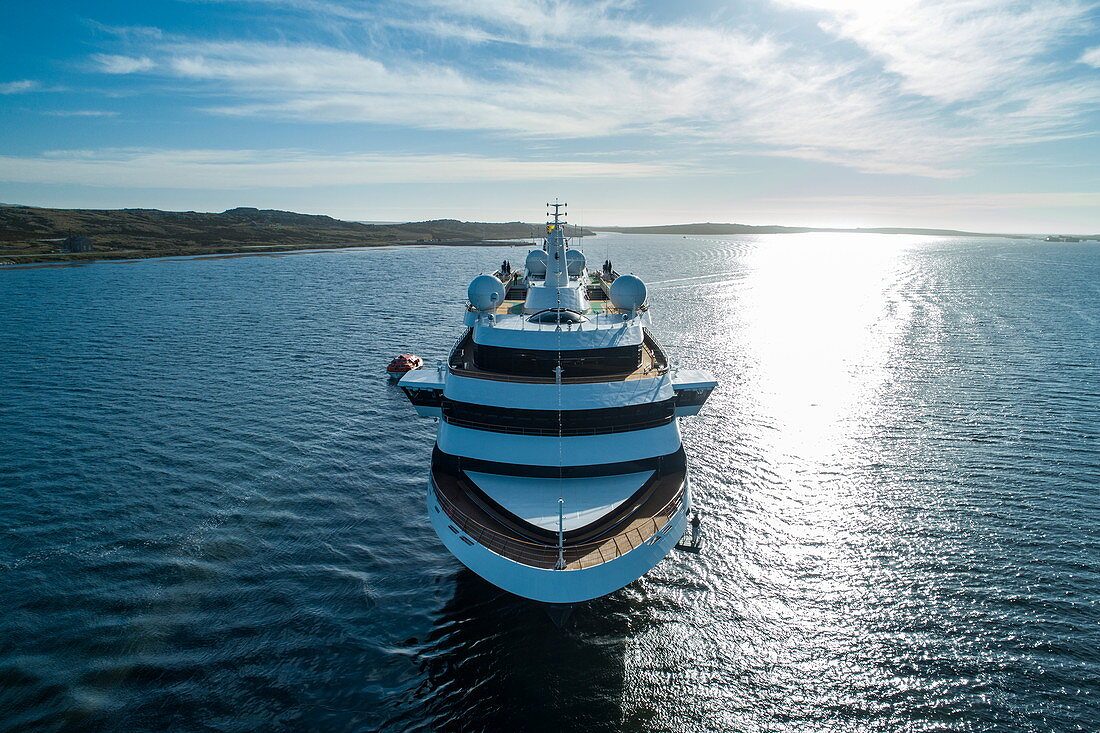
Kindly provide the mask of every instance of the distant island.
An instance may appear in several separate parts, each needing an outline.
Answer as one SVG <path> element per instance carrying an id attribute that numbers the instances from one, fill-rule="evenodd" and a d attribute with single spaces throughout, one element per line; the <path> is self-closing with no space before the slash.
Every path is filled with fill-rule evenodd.
<path id="1" fill-rule="evenodd" d="M 217 213 L 188 211 L 178 212 L 149 209 L 62 209 L 0 204 L 0 264 L 58 261 L 273 252 L 297 250 L 425 244 L 444 245 L 487 244 L 510 244 L 515 240 L 542 237 L 544 225 L 520 222 L 490 223 L 448 219 L 403 223 L 368 223 L 339 220 L 328 216 L 241 207 Z M 599 232 L 634 234 L 696 235 L 774 234 L 820 232 L 897 234 L 1035 239 L 1029 235 L 987 233 L 925 228 L 831 228 L 745 225 L 733 223 L 695 223 L 644 227 L 568 227 L 568 236 L 592 236 Z M 1076 238 L 1050 237 L 1055 241 L 1072 241 Z M 1078 239 L 1097 239 L 1096 234 Z"/>
<path id="2" fill-rule="evenodd" d="M 511 240 L 542 236 L 544 225 L 519 222 L 497 223 L 467 222 L 447 219 L 396 224 L 373 224 L 345 221 L 326 216 L 241 207 L 219 213 L 162 211 L 154 209 L 58 209 L 0 204 L 0 262 L 17 263 L 64 260 L 124 259 L 170 256 L 418 244 L 506 244 Z M 592 230 L 569 227 L 569 236 L 592 236 Z"/>

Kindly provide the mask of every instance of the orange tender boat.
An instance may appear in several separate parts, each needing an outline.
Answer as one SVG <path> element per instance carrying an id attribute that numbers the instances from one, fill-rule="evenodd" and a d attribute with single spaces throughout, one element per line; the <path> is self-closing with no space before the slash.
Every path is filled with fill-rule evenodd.
<path id="1" fill-rule="evenodd" d="M 406 373 L 421 368 L 423 364 L 423 360 L 419 356 L 410 354 L 401 354 L 394 358 L 388 365 L 386 370 L 390 377 L 395 380 L 399 379 Z"/>

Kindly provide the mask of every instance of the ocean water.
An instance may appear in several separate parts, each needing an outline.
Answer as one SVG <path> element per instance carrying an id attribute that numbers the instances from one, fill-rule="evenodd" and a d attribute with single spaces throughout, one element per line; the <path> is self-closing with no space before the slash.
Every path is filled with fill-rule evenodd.
<path id="1" fill-rule="evenodd" d="M 605 235 L 582 244 L 593 263 L 608 258 L 650 282 L 655 331 L 679 365 L 711 368 L 722 382 L 701 415 L 682 424 L 707 545 L 702 556 L 674 554 L 634 585 L 578 609 L 569 625 L 558 630 L 538 606 L 492 588 L 450 558 L 426 521 L 423 497 L 435 423 L 418 419 L 382 371 L 396 352 L 441 359 L 460 328 L 465 282 L 523 249 L 423 247 L 272 256 L 160 260 L 0 271 L 0 730 L 565 730 L 692 731 L 1099 730 L 1100 719 L 1100 244 L 896 236 L 808 234 L 723 238 Z"/>

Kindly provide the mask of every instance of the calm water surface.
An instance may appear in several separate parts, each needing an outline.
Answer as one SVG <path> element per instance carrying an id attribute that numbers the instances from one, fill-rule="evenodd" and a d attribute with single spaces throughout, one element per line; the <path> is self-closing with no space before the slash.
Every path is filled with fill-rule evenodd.
<path id="1" fill-rule="evenodd" d="M 656 332 L 680 365 L 709 367 L 722 381 L 701 416 L 682 425 L 708 541 L 703 556 L 674 555 L 629 588 L 580 608 L 570 626 L 558 631 L 539 607 L 491 588 L 448 556 L 426 521 L 423 499 L 435 423 L 419 419 L 382 374 L 386 362 L 399 351 L 440 359 L 459 330 L 465 283 L 520 248 L 421 248 L 222 259 L 173 260 L 0 271 L 0 730 L 625 730 L 638 731 L 1099 730 L 1100 706 L 1100 245 L 813 234 L 721 239 L 606 235 L 584 244 L 591 261 L 612 260 L 650 282 Z"/>

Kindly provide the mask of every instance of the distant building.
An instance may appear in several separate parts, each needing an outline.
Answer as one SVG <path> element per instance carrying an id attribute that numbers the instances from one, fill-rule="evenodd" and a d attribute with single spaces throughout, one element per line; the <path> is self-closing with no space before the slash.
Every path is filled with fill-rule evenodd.
<path id="1" fill-rule="evenodd" d="M 90 238 L 77 236 L 70 236 L 65 239 L 63 243 L 64 250 L 68 252 L 88 252 L 94 249 L 92 240 Z"/>

